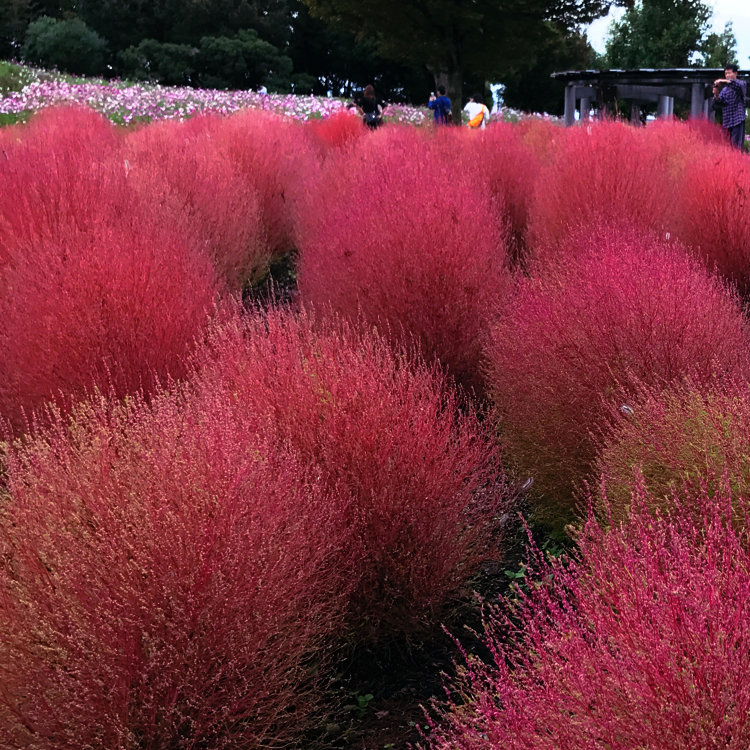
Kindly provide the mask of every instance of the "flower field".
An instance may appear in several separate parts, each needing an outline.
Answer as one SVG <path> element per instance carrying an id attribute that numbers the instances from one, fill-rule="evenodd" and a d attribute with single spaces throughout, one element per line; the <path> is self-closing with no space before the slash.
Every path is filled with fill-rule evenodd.
<path id="1" fill-rule="evenodd" d="M 30 80 L 18 91 L 10 92 L 0 100 L 0 115 L 19 116 L 38 111 L 49 106 L 72 104 L 86 106 L 123 125 L 165 119 L 182 120 L 200 113 L 232 114 L 250 108 L 287 116 L 299 120 L 327 117 L 346 108 L 346 102 L 338 98 L 273 94 L 261 94 L 251 91 L 228 91 L 100 81 L 80 78 L 43 75 L 42 79 L 31 69 L 26 69 Z M 424 123 L 430 114 L 427 109 L 394 104 L 386 108 L 384 115 L 386 121 L 419 125 Z"/>
<path id="2" fill-rule="evenodd" d="M 384 127 L 371 132 L 340 101 L 38 80 L 0 101 L 4 111 L 33 115 L 0 131 L 0 691 L 0 748 L 356 748 L 617 749 L 747 748 L 750 744 L 748 427 L 750 382 L 746 222 L 739 220 L 750 165 L 707 123 L 660 122 L 638 130 L 611 121 L 568 130 L 541 118 L 493 122 L 485 132 L 435 127 L 421 110 L 392 109 Z M 405 654 L 422 654 L 422 691 L 441 669 L 451 672 L 442 691 L 384 694 Z M 434 664 L 429 645 L 447 641 L 443 627 L 456 634 L 455 664 Z M 389 735 L 362 734 L 373 717 L 390 720 Z"/>

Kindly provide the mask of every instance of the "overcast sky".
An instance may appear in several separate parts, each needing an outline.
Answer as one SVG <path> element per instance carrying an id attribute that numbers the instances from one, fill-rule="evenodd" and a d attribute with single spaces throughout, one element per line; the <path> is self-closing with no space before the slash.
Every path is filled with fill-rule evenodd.
<path id="1" fill-rule="evenodd" d="M 739 65 L 744 69 L 750 69 L 750 2 L 746 0 L 708 0 L 708 4 L 714 9 L 711 21 L 713 31 L 722 32 L 726 22 L 732 21 L 734 33 L 737 40 Z M 614 18 L 618 18 L 625 10 L 621 8 L 611 10 L 609 16 L 596 21 L 588 27 L 587 32 L 591 44 L 599 52 L 604 52 L 605 40 L 610 22 Z"/>

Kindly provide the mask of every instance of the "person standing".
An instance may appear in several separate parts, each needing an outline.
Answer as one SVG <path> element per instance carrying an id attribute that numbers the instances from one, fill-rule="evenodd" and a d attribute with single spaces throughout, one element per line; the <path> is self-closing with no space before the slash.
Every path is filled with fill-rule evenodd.
<path id="1" fill-rule="evenodd" d="M 746 98 L 746 82 L 737 80 L 739 67 L 735 64 L 727 64 L 724 71 L 725 77 L 714 81 L 713 91 L 714 97 L 714 109 L 721 110 L 722 126 L 732 146 L 741 150 L 744 142 L 746 114 L 745 102 Z"/>
<path id="2" fill-rule="evenodd" d="M 431 93 L 427 107 L 433 110 L 434 122 L 438 125 L 452 124 L 451 101 L 446 95 L 446 91 L 445 86 L 439 85 L 437 91 L 438 95 Z"/>
<path id="3" fill-rule="evenodd" d="M 490 119 L 490 112 L 478 95 L 471 96 L 463 110 L 466 114 L 468 118 L 467 126 L 471 129 L 485 129 Z"/>
<path id="4" fill-rule="evenodd" d="M 374 130 L 382 124 L 382 117 L 383 109 L 376 97 L 373 85 L 368 84 L 365 88 L 361 96 L 355 98 L 354 103 L 363 120 L 364 125 Z"/>

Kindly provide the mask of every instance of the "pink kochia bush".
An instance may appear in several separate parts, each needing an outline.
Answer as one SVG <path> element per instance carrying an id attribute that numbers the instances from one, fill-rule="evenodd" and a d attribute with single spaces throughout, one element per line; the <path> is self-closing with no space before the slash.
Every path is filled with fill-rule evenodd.
<path id="1" fill-rule="evenodd" d="M 457 413 L 457 399 L 434 372 L 405 354 L 397 354 L 373 334 L 358 334 L 345 325 L 322 321 L 316 328 L 307 314 L 297 319 L 286 312 L 275 312 L 218 328 L 208 348 L 199 354 L 200 367 L 195 386 L 201 392 L 221 394 L 235 408 L 237 420 L 267 422 L 281 444 L 290 446 L 325 486 L 341 491 L 346 499 L 346 529 L 329 537 L 342 552 L 341 568 L 353 587 L 348 606 L 348 630 L 354 642 L 417 632 L 440 621 L 449 603 L 466 593 L 469 580 L 484 560 L 502 555 L 497 524 L 508 508 L 508 497 L 499 473 L 497 450 L 472 415 Z"/>
<path id="2" fill-rule="evenodd" d="M 32 117 L 28 124 L 15 127 L 15 137 L 4 146 L 0 167 L 2 186 L 0 193 L 0 265 L 6 261 L 11 248 L 18 243 L 53 236 L 58 227 L 73 224 L 79 227 L 88 227 L 100 219 L 102 199 L 106 201 L 105 183 L 113 163 L 118 160 L 120 141 L 116 128 L 103 117 L 87 109 L 75 107 L 61 107 L 44 110 Z"/>
<path id="3" fill-rule="evenodd" d="M 211 136 L 217 146 L 226 154 L 241 177 L 255 188 L 259 201 L 261 220 L 269 254 L 274 258 L 287 253 L 294 247 L 293 232 L 294 211 L 298 198 L 300 175 L 317 170 L 316 151 L 305 137 L 304 126 L 290 118 L 250 109 L 219 121 Z"/>
<path id="4" fill-rule="evenodd" d="M 710 268 L 715 268 L 738 287 L 744 295 L 750 290 L 750 226 L 745 218 L 750 194 L 750 168 L 740 154 L 726 148 L 716 147 L 687 164 L 677 195 L 675 233 L 684 243 L 702 257 Z"/>
<path id="5" fill-rule="evenodd" d="M 567 129 L 556 138 L 557 148 L 552 159 L 539 174 L 531 207 L 530 242 L 532 248 L 539 244 L 557 243 L 571 231 L 581 226 L 590 227 L 599 223 L 626 218 L 641 227 L 661 231 L 666 223 L 669 207 L 673 199 L 665 171 L 646 144 L 648 135 L 621 123 L 608 122 Z"/>
<path id="6" fill-rule="evenodd" d="M 195 252 L 202 253 L 212 261 L 218 276 L 233 290 L 241 289 L 244 284 L 262 277 L 267 271 L 270 254 L 261 218 L 259 197 L 254 185 L 237 168 L 227 152 L 216 143 L 212 132 L 221 126 L 217 118 L 205 117 L 184 124 L 167 121 L 147 126 L 130 134 L 122 148 L 130 187 L 145 201 L 154 206 L 163 223 L 175 226 Z"/>
<path id="7" fill-rule="evenodd" d="M 750 497 L 750 392 L 746 380 L 741 383 L 729 383 L 719 389 L 706 390 L 689 382 L 679 383 L 663 391 L 645 388 L 637 400 L 638 406 L 614 421 L 612 429 L 606 433 L 598 451 L 594 475 L 601 478 L 600 486 L 606 489 L 606 503 L 600 496 L 602 513 L 615 522 L 623 521 L 629 511 L 633 488 L 640 483 L 647 488 L 650 502 L 657 508 L 664 508 L 672 494 L 686 487 L 694 490 L 702 486 L 712 493 L 728 483 L 735 497 Z"/>
<path id="8" fill-rule="evenodd" d="M 320 308 L 326 305 L 348 319 L 375 325 L 394 341 L 416 340 L 427 360 L 438 360 L 460 384 L 482 387 L 478 369 L 482 337 L 497 304 L 509 287 L 505 229 L 502 215 L 485 186 L 478 184 L 470 171 L 457 171 L 433 141 L 410 128 L 384 128 L 328 159 L 318 182 L 311 186 L 298 224 L 300 256 L 298 282 L 302 299 Z"/>
<path id="9" fill-rule="evenodd" d="M 429 745 L 436 750 L 735 750 L 750 747 L 750 542 L 746 525 L 738 531 L 730 521 L 732 503 L 725 490 L 711 499 L 704 494 L 687 499 L 690 506 L 702 509 L 698 517 L 680 512 L 682 501 L 673 501 L 670 516 L 654 518 L 646 508 L 650 500 L 640 490 L 633 499 L 636 509 L 627 524 L 605 531 L 591 518 L 580 533 L 577 560 L 544 564 L 536 571 L 544 580 L 518 593 L 519 603 L 509 611 L 496 610 L 488 619 L 485 633 L 492 658 L 488 665 L 471 658 L 451 690 L 441 723 L 433 724 Z M 749 505 L 741 503 L 746 517 Z"/>
<path id="10" fill-rule="evenodd" d="M 22 429 L 31 413 L 52 399 L 63 409 L 95 387 L 121 395 L 143 388 L 150 392 L 158 379 L 185 374 L 184 359 L 211 314 L 217 287 L 210 260 L 190 248 L 179 232 L 132 192 L 112 134 L 95 119 L 91 135 L 82 121 L 79 143 L 65 134 L 66 112 L 46 113 L 45 121 L 30 128 L 0 164 L 0 320 L 0 348 L 0 416 L 15 429 Z"/>
<path id="11" fill-rule="evenodd" d="M 78 406 L 70 423 L 61 421 L 10 449 L 7 459 L 7 491 L 0 505 L 0 747 L 51 750 L 90 748 L 246 748 L 289 747 L 311 725 L 321 692 L 327 644 L 338 627 L 348 582 L 341 577 L 335 544 L 344 522 L 336 492 L 326 492 L 291 452 L 267 440 L 251 425 L 239 424 L 229 403 L 204 393 L 200 398 L 160 393 L 148 407 L 137 397 L 126 405 L 98 401 Z"/>
<path id="12" fill-rule="evenodd" d="M 323 119 L 311 119 L 304 125 L 307 133 L 312 139 L 324 152 L 331 148 L 341 147 L 359 139 L 368 132 L 361 118 L 355 111 L 344 110 L 335 113 Z"/>
<path id="13" fill-rule="evenodd" d="M 573 489 L 585 478 L 597 451 L 594 437 L 605 424 L 612 407 L 631 406 L 643 382 L 657 388 L 690 376 L 698 386 L 728 377 L 742 378 L 749 364 L 748 331 L 736 298 L 681 248 L 662 243 L 637 230 L 603 229 L 573 237 L 556 262 L 552 260 L 519 283 L 515 293 L 507 299 L 487 342 L 488 380 L 507 454 L 522 472 L 534 478 L 538 513 L 556 525 L 564 521 L 571 510 Z"/>
<path id="14" fill-rule="evenodd" d="M 541 165 L 541 159 L 530 146 L 523 142 L 518 126 L 498 121 L 484 131 L 468 132 L 464 129 L 443 129 L 436 132 L 437 141 L 445 141 L 445 147 L 456 153 L 455 168 L 457 172 L 465 171 L 471 165 L 469 171 L 475 183 L 493 197 L 507 230 L 508 250 L 514 260 L 523 261 L 526 253 L 526 241 L 532 200 Z"/>

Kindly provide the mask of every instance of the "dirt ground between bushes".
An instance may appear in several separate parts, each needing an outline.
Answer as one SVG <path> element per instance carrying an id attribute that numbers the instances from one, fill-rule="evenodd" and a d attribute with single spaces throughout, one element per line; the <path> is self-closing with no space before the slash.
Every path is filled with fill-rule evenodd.
<path id="1" fill-rule="evenodd" d="M 342 693 L 348 697 L 343 702 L 350 704 L 349 714 L 321 746 L 333 750 L 404 750 L 424 741 L 418 727 L 427 728 L 424 710 L 433 699 L 440 701 L 445 698 L 444 680 L 455 673 L 454 663 L 463 661 L 459 649 L 451 636 L 441 630 L 431 639 L 408 650 L 395 648 L 359 654 L 349 667 L 342 681 Z M 527 533 L 519 518 L 506 532 L 502 543 L 505 550 L 504 559 L 486 564 L 474 581 L 475 592 L 487 603 L 496 603 L 510 591 L 513 579 L 505 571 L 517 571 L 526 558 Z M 448 629 L 467 651 L 485 658 L 490 657 L 476 633 L 481 633 L 481 607 L 479 598 L 474 597 L 466 602 Z M 356 696 L 373 695 L 363 708 L 355 707 Z"/>

